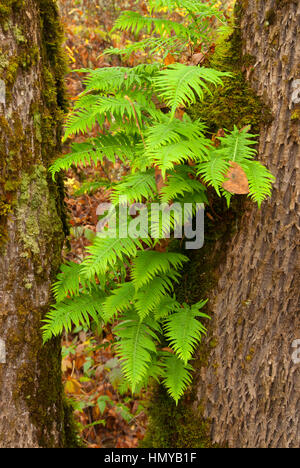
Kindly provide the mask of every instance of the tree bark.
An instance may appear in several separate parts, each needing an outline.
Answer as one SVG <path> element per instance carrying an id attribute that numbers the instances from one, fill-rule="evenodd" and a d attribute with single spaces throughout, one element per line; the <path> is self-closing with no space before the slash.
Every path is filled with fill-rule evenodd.
<path id="1" fill-rule="evenodd" d="M 239 230 L 230 242 L 225 261 L 219 269 L 219 281 L 212 298 L 214 348 L 210 353 L 207 365 L 202 366 L 198 376 L 196 406 L 201 402 L 204 417 L 211 422 L 211 434 L 212 442 L 236 448 L 292 448 L 299 447 L 300 437 L 300 366 L 292 360 L 293 341 L 300 338 L 299 303 L 300 280 L 297 245 L 299 237 L 298 217 L 299 213 L 299 101 L 296 88 L 300 89 L 300 70 L 299 32 L 300 5 L 298 1 L 250 0 L 238 2 L 241 18 L 241 31 L 244 54 L 249 54 L 255 58 L 254 67 L 248 68 L 247 77 L 256 93 L 270 106 L 273 116 L 271 124 L 262 124 L 259 146 L 259 159 L 270 168 L 277 179 L 271 199 L 265 202 L 259 211 L 254 205 L 245 212 Z"/>
<path id="2" fill-rule="evenodd" d="M 61 361 L 59 340 L 43 347 L 41 337 L 41 320 L 48 308 L 51 300 L 51 284 L 60 263 L 61 250 L 64 239 L 60 191 L 47 175 L 50 161 L 59 153 L 62 116 L 65 108 L 63 82 L 65 68 L 64 59 L 60 48 L 62 37 L 55 0 L 0 0 L 0 208 L 1 225 L 0 232 L 0 447 L 61 447 L 66 444 L 65 419 L 60 365 Z"/>

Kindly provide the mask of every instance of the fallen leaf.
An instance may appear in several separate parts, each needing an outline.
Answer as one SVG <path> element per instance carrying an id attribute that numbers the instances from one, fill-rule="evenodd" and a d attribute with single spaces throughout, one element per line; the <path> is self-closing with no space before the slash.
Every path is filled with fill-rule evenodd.
<path id="1" fill-rule="evenodd" d="M 229 192 L 233 194 L 240 194 L 240 195 L 249 193 L 249 185 L 247 177 L 243 169 L 235 162 L 231 161 L 230 163 L 230 167 L 226 175 L 227 180 L 223 183 L 222 187 Z"/>
<path id="2" fill-rule="evenodd" d="M 175 63 L 175 59 L 173 55 L 169 53 L 168 54 L 164 60 L 166 66 L 170 65 L 174 63 Z"/>

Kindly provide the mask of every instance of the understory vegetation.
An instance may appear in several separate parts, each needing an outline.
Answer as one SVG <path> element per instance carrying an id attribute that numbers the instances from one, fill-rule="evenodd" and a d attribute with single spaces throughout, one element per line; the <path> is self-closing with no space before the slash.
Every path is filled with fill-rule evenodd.
<path id="1" fill-rule="evenodd" d="M 233 196 L 248 195 L 259 207 L 270 194 L 274 177 L 255 157 L 258 135 L 252 134 L 250 126 L 228 130 L 221 128 L 213 136 L 201 120 L 191 118 L 185 110 L 190 106 L 209 99 L 232 74 L 205 65 L 205 58 L 217 33 L 227 37 L 232 31 L 231 20 L 210 2 L 183 0 L 149 0 L 143 15 L 138 11 L 124 11 L 117 20 L 111 34 L 118 30 L 136 38 L 122 48 L 114 47 L 107 49 L 104 56 L 130 57 L 142 51 L 140 63 L 130 66 L 105 67 L 96 69 L 82 68 L 76 72 L 85 74 L 85 89 L 77 98 L 66 122 L 65 142 L 80 134 L 82 141 L 71 144 L 71 152 L 53 162 L 50 170 L 54 179 L 58 172 L 75 167 L 77 171 L 92 165 L 121 164 L 123 170 L 119 180 L 112 179 L 108 171 L 82 184 L 78 193 L 88 193 L 104 187 L 108 191 L 111 203 L 100 223 L 100 232 L 91 235 L 91 245 L 86 248 L 86 255 L 81 262 L 70 261 L 63 264 L 53 289 L 56 302 L 46 317 L 43 329 L 44 341 L 80 326 L 100 329 L 108 324 L 113 325 L 114 345 L 121 366 L 120 391 L 138 392 L 154 379 L 165 387 L 168 393 L 177 403 L 192 380 L 193 354 L 206 331 L 208 316 L 203 310 L 208 298 L 204 297 L 197 303 L 180 302 L 174 292 L 174 286 L 181 281 L 181 271 L 189 257 L 174 249 L 172 239 L 199 211 L 199 206 L 208 205 L 212 190 L 229 205 Z M 125 225 L 132 223 L 141 235 L 131 237 L 123 223 L 117 225 L 115 237 L 107 227 L 114 214 L 120 215 L 126 208 Z M 170 216 L 164 217 L 157 204 L 162 204 Z M 187 206 L 189 211 L 188 221 L 182 214 Z M 146 223 L 141 213 L 148 207 Z M 102 409 L 107 405 L 104 398 L 99 404 Z M 128 212 L 127 208 L 134 204 L 135 210 Z M 89 136 L 93 129 L 95 136 Z"/>

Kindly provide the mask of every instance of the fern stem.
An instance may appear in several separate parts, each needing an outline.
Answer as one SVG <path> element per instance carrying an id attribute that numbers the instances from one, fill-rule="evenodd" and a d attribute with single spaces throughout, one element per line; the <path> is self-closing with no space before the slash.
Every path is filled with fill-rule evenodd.
<path id="1" fill-rule="evenodd" d="M 130 104 L 134 112 L 136 123 L 141 137 L 143 142 L 144 147 L 146 148 L 146 145 L 144 137 L 139 123 L 137 114 L 133 101 L 126 95 L 125 94 L 124 98 L 129 101 Z"/>

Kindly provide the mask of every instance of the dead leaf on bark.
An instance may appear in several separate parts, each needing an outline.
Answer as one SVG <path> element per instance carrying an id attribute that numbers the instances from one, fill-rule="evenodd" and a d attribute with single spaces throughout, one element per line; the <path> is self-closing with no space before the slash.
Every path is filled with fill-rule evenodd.
<path id="1" fill-rule="evenodd" d="M 230 166 L 226 175 L 227 180 L 223 183 L 222 187 L 229 192 L 233 194 L 240 194 L 240 195 L 249 193 L 249 185 L 248 180 L 246 174 L 239 164 L 231 161 Z"/>

